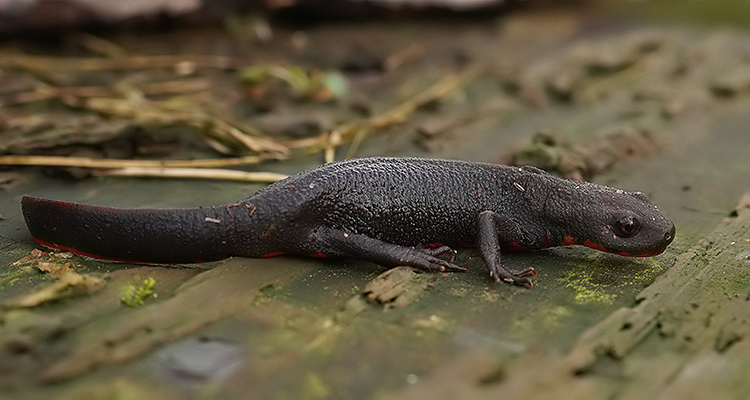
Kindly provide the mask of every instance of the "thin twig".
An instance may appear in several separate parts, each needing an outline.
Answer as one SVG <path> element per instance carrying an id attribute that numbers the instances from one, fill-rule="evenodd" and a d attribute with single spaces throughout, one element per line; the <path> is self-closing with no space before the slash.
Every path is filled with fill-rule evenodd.
<path id="1" fill-rule="evenodd" d="M 278 181 L 287 177 L 286 175 L 268 172 L 250 172 L 222 169 L 190 168 L 157 168 L 130 167 L 109 170 L 95 171 L 93 175 L 106 176 L 150 177 L 193 179 L 207 179 L 270 183 Z"/>
<path id="2" fill-rule="evenodd" d="M 202 117 L 201 115 L 196 115 L 187 122 L 191 125 L 197 128 L 208 128 L 206 133 L 210 133 L 214 138 L 237 143 L 242 147 L 258 153 L 268 152 L 288 155 L 289 149 L 272 138 L 268 137 L 258 130 L 252 127 L 246 125 L 241 128 L 223 119 L 216 116 L 206 115 Z"/>
<path id="3" fill-rule="evenodd" d="M 94 53 L 97 53 L 108 58 L 116 59 L 123 58 L 128 56 L 128 51 L 120 45 L 100 37 L 86 33 L 73 34 L 73 39 L 78 42 L 81 46 Z"/>
<path id="4" fill-rule="evenodd" d="M 118 159 L 99 159 L 84 157 L 54 156 L 24 155 L 9 155 L 0 157 L 0 165 L 50 166 L 67 167 L 98 168 L 210 168 L 259 164 L 270 159 L 280 159 L 277 157 L 255 156 L 247 156 L 231 158 L 190 160 L 140 160 Z"/>
<path id="5" fill-rule="evenodd" d="M 112 87 L 101 86 L 59 87 L 45 86 L 34 90 L 6 96 L 0 98 L 0 106 L 7 105 L 21 104 L 71 96 L 77 98 L 103 97 L 104 96 L 112 95 L 114 91 Z M 145 95 L 181 94 L 185 93 L 207 91 L 210 87 L 210 82 L 202 77 L 195 79 L 190 79 L 160 82 L 146 83 L 142 85 L 138 85 L 138 89 Z"/>
<path id="6" fill-rule="evenodd" d="M 0 68 L 15 68 L 41 70 L 50 70 L 103 71 L 160 68 L 174 68 L 188 62 L 192 67 L 198 69 L 205 68 L 233 70 L 252 65 L 252 61 L 222 56 L 203 55 L 181 56 L 174 55 L 154 56 L 132 56 L 113 59 L 105 58 L 63 58 L 21 55 L 9 56 L 0 58 Z"/>
<path id="7" fill-rule="evenodd" d="M 393 71 L 410 62 L 412 62 L 422 57 L 426 54 L 426 49 L 423 43 L 415 42 L 406 48 L 391 55 L 386 58 L 383 63 L 383 66 L 386 71 Z"/>

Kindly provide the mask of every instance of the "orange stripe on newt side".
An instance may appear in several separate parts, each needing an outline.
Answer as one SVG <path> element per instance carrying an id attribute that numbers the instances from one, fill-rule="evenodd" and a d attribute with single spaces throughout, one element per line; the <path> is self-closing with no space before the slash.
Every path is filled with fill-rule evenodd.
<path id="1" fill-rule="evenodd" d="M 320 251 L 315 251 L 317 252 L 308 255 L 309 257 L 322 258 L 327 258 L 328 256 Z"/>
<path id="2" fill-rule="evenodd" d="M 572 236 L 566 236 L 562 241 L 560 244 L 561 246 L 576 245 L 578 244 Z"/>
<path id="3" fill-rule="evenodd" d="M 521 245 L 517 242 L 513 242 L 509 244 L 508 249 L 511 251 L 515 251 L 524 250 L 528 248 L 526 247 Z"/>
<path id="4" fill-rule="evenodd" d="M 276 252 L 272 252 L 264 254 L 260 257 L 267 258 L 279 256 L 285 254 L 285 252 L 279 251 L 274 251 Z"/>
<path id="5" fill-rule="evenodd" d="M 625 251 L 621 251 L 623 252 L 613 252 L 613 254 L 615 254 L 630 257 L 651 257 L 657 255 L 661 253 L 652 253 L 654 252 L 648 253 L 633 253 Z"/>
<path id="6" fill-rule="evenodd" d="M 616 253 L 618 254 L 631 257 L 650 257 L 655 256 L 662 253 L 653 252 L 651 253 L 643 253 L 635 254 L 627 252 L 619 252 L 621 253 Z"/>
<path id="7" fill-rule="evenodd" d="M 601 251 L 606 252 L 612 252 L 607 249 L 606 249 L 604 245 L 597 243 L 590 241 L 592 240 L 586 239 L 582 244 L 587 247 Z"/>
<path id="8" fill-rule="evenodd" d="M 153 262 L 145 260 L 135 260 L 120 258 L 110 257 L 92 253 L 85 252 L 72 247 L 61 245 L 43 240 L 35 237 L 31 237 L 35 242 L 43 246 L 57 250 L 60 250 L 69 252 L 83 256 L 98 259 L 110 261 L 130 263 L 143 264 L 161 264 L 158 262 Z M 195 260 L 196 263 L 205 262 L 201 260 Z"/>

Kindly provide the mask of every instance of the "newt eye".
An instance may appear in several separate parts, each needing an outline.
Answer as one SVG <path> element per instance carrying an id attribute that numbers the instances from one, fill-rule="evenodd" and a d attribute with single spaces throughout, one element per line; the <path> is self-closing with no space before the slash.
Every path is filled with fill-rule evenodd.
<path id="1" fill-rule="evenodd" d="M 619 236 L 624 238 L 628 238 L 633 236 L 639 232 L 640 226 L 640 222 L 635 218 L 631 216 L 627 216 L 619 219 L 615 224 L 615 233 Z"/>

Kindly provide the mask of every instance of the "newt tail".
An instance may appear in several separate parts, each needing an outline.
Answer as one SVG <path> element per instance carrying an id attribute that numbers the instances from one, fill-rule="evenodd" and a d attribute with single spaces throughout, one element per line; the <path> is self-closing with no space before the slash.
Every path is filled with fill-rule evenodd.
<path id="1" fill-rule="evenodd" d="M 158 263 L 188 263 L 220 260 L 231 256 L 235 245 L 232 239 L 233 229 L 228 223 L 227 212 L 223 207 L 192 209 L 124 209 L 96 206 L 25 196 L 22 200 L 22 210 L 28 227 L 34 240 L 43 246 L 72 252 L 86 256 L 116 261 Z"/>

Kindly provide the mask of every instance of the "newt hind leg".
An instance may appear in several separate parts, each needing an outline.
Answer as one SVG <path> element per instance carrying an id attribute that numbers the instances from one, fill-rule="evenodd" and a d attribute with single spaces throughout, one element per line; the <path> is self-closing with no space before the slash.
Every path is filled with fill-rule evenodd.
<path id="1" fill-rule="evenodd" d="M 315 230 L 311 235 L 309 245 L 314 247 L 315 251 L 319 251 L 329 256 L 352 258 L 376 263 L 388 267 L 392 267 L 404 265 L 431 271 L 468 272 L 466 268 L 454 264 L 455 258 L 455 251 L 447 246 L 431 249 L 402 246 L 389 243 L 360 234 L 350 233 L 337 229 L 322 227 Z"/>
<path id="2" fill-rule="evenodd" d="M 423 245 L 418 245 L 413 248 L 430 255 L 449 262 L 451 263 L 455 263 L 457 251 L 452 248 L 448 246 L 444 246 L 436 247 L 431 248 Z"/>

